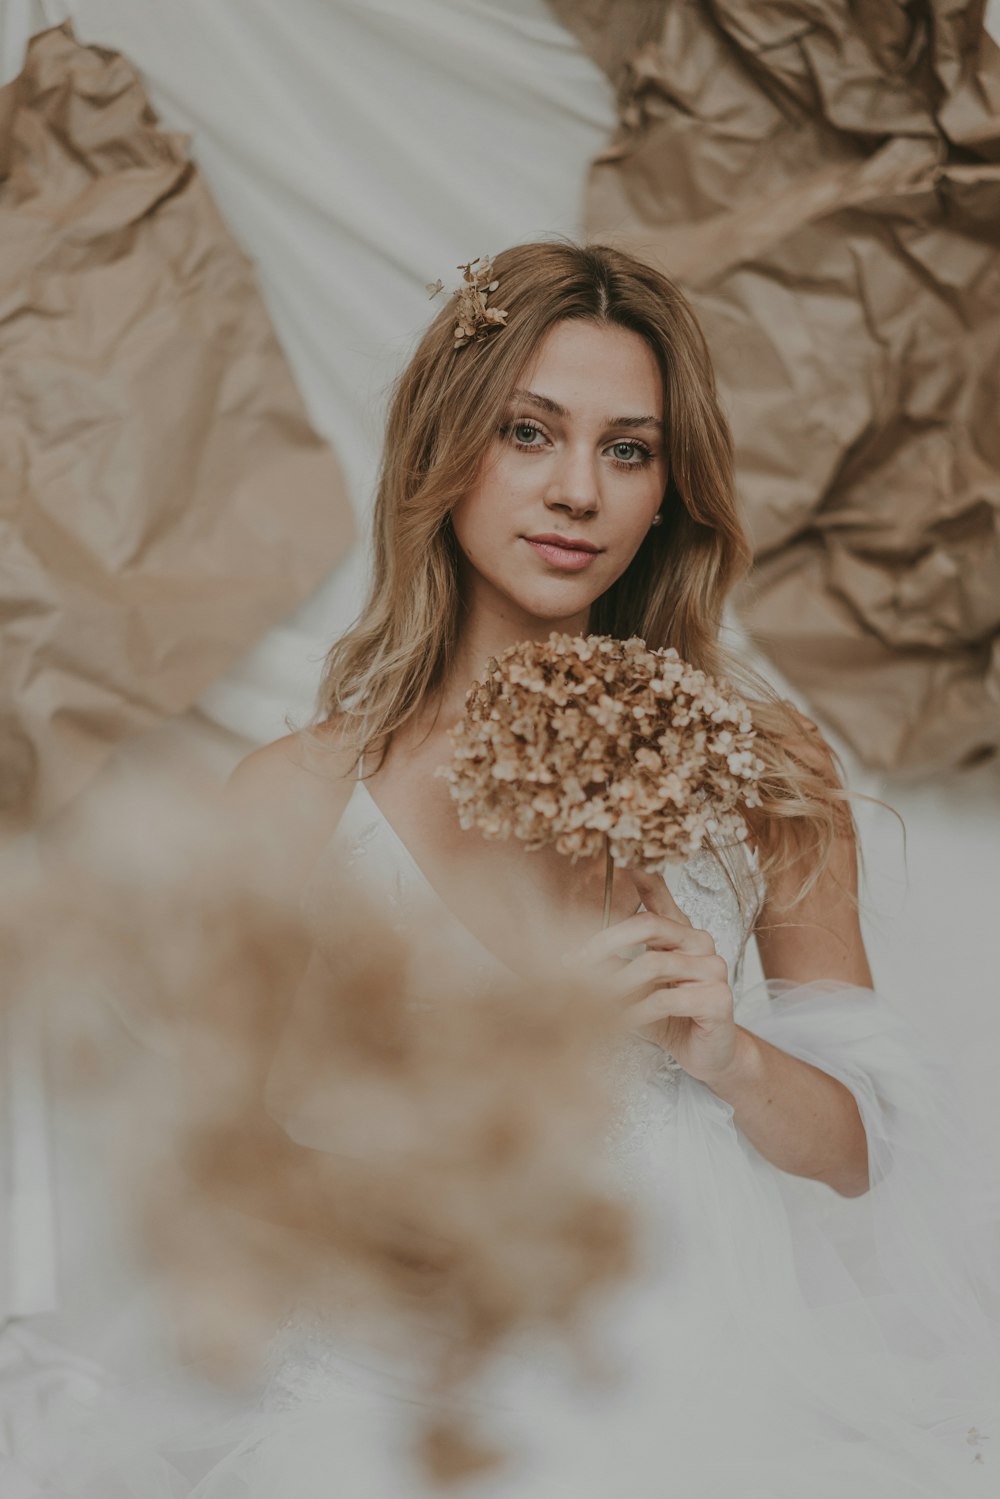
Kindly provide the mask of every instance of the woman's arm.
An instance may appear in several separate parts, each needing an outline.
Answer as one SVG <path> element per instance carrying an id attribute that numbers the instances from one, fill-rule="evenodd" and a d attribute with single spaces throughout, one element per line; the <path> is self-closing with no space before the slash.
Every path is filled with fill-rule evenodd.
<path id="1" fill-rule="evenodd" d="M 848 1088 L 832 1076 L 739 1027 L 740 1041 L 735 1059 L 724 1075 L 703 1081 L 734 1108 L 734 1121 L 761 1154 L 784 1171 L 824 1181 L 843 1196 L 861 1195 L 869 1186 L 867 1140 L 856 1101 Z M 837 837 L 828 866 L 804 900 L 788 912 L 787 907 L 807 871 L 808 855 L 770 884 L 758 922 L 756 937 L 764 975 L 803 983 L 827 977 L 870 988 L 874 985 L 856 910 L 848 895 L 857 895 L 857 847 L 846 825 Z M 841 784 L 824 740 L 810 720 L 803 719 L 803 740 L 796 748 L 834 786 Z"/>

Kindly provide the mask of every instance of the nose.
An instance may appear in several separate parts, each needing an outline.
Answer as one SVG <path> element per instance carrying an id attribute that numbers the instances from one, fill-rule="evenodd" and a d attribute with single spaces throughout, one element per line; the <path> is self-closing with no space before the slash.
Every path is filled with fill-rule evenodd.
<path id="1" fill-rule="evenodd" d="M 576 447 L 568 444 L 560 456 L 558 468 L 551 476 L 544 498 L 547 507 L 564 512 L 575 517 L 595 515 L 599 507 L 599 498 L 596 461 L 592 452 L 586 450 L 582 444 Z"/>

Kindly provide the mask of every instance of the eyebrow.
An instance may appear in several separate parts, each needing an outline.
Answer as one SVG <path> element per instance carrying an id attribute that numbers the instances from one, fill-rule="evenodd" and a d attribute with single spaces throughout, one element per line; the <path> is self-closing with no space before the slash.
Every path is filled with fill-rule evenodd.
<path id="1" fill-rule="evenodd" d="M 609 417 L 605 419 L 605 426 L 614 429 L 650 428 L 663 432 L 663 421 L 654 415 Z M 512 393 L 512 398 L 532 403 L 553 414 L 564 418 L 569 416 L 568 410 L 552 399 L 538 393 L 522 389 L 515 389 Z"/>

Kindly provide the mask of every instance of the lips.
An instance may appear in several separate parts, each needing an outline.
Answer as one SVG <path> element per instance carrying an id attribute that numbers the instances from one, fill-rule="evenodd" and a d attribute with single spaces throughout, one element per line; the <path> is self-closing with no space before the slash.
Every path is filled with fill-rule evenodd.
<path id="1" fill-rule="evenodd" d="M 552 534 L 523 538 L 536 554 L 551 566 L 564 571 L 574 571 L 583 569 L 591 563 L 600 550 L 592 544 L 581 539 L 564 537 Z"/>

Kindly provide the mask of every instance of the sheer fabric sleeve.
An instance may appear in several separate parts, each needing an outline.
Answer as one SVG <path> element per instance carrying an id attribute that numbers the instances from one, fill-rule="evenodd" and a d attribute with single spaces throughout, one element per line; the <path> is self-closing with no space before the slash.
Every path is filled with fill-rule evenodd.
<path id="1" fill-rule="evenodd" d="M 838 1078 L 854 1096 L 867 1134 L 870 1189 L 858 1198 L 843 1198 L 822 1184 L 779 1173 L 800 1260 L 811 1275 L 813 1296 L 834 1295 L 835 1277 L 847 1276 L 864 1290 L 890 1344 L 915 1355 L 980 1355 L 1000 1361 L 1000 1197 L 985 1161 L 959 1065 L 949 1060 L 898 1003 L 879 990 L 827 979 L 804 983 L 768 978 L 745 992 L 739 1005 L 739 1022 L 766 1041 Z"/>

